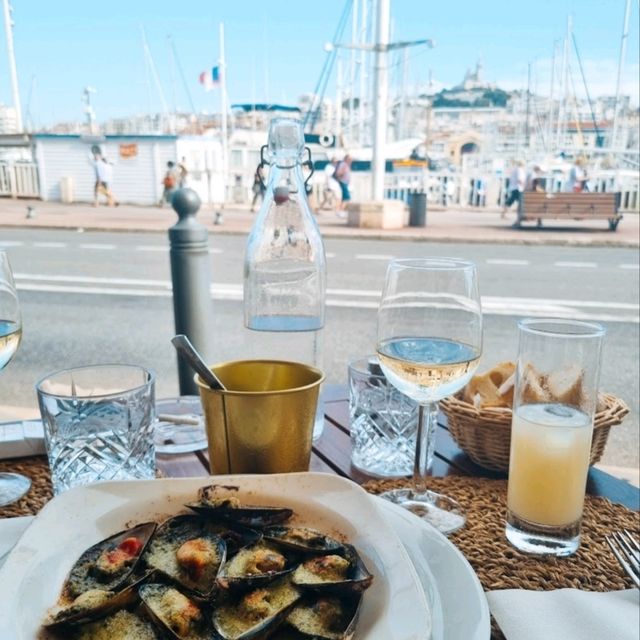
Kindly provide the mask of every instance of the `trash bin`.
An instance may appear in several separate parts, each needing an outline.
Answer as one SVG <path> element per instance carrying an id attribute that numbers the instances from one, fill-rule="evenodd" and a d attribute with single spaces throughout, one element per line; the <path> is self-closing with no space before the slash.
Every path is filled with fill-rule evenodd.
<path id="1" fill-rule="evenodd" d="M 67 176 L 65 177 L 61 177 L 60 182 L 60 196 L 61 202 L 69 204 L 74 202 L 74 182 L 73 177 Z"/>
<path id="2" fill-rule="evenodd" d="M 423 192 L 413 192 L 409 194 L 409 227 L 422 227 L 426 226 L 427 194 Z"/>

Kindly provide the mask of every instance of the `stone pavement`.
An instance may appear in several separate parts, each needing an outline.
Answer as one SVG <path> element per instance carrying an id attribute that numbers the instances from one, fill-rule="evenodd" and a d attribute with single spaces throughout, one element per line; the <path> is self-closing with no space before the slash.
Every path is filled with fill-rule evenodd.
<path id="1" fill-rule="evenodd" d="M 458 209 L 436 209 L 432 207 L 427 211 L 427 227 L 409 227 L 399 230 L 360 229 L 347 226 L 346 220 L 338 217 L 334 211 L 322 211 L 317 217 L 323 236 L 328 238 L 401 239 L 412 241 L 566 245 L 639 247 L 640 215 L 626 213 L 616 232 L 608 231 L 607 220 L 577 221 L 569 226 L 564 221 L 547 221 L 542 229 L 530 224 L 522 229 L 511 228 L 516 213 L 509 213 L 506 219 L 501 219 L 498 210 Z M 0 227 L 34 228 L 72 228 L 88 230 L 123 231 L 165 231 L 177 221 L 176 214 L 170 208 L 146 207 L 127 205 L 111 208 L 104 206 L 97 208 L 85 203 L 67 204 L 20 199 L 16 200 L 2 198 L 0 202 Z M 246 207 L 231 205 L 224 210 L 222 224 L 214 225 L 215 214 L 219 209 L 204 205 L 197 217 L 213 234 L 247 234 L 255 217 Z M 32 207 L 31 217 L 27 217 L 28 207 Z"/>

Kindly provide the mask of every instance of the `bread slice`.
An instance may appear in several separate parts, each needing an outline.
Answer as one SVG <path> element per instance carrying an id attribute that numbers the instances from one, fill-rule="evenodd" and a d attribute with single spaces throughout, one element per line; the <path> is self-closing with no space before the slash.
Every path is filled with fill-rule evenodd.
<path id="1" fill-rule="evenodd" d="M 547 386 L 550 397 L 553 401 L 577 407 L 581 405 L 583 397 L 583 379 L 584 373 L 581 368 L 576 365 L 568 368 L 555 371 L 547 376 Z"/>
<path id="2" fill-rule="evenodd" d="M 530 364 L 526 364 L 522 374 L 520 400 L 522 404 L 543 403 L 548 402 L 552 399 L 547 389 L 546 376 L 541 374 Z"/>

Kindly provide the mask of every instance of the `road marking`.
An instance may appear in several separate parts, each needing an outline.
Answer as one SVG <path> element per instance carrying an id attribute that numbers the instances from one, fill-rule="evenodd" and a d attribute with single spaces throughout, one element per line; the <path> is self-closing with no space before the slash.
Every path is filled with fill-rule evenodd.
<path id="1" fill-rule="evenodd" d="M 67 243 L 61 242 L 33 242 L 33 246 L 39 248 L 64 248 L 68 246 Z"/>
<path id="2" fill-rule="evenodd" d="M 597 263 L 591 262 L 587 262 L 559 261 L 554 263 L 554 266 L 560 267 L 577 268 L 595 268 L 598 266 Z"/>
<path id="3" fill-rule="evenodd" d="M 151 245 L 149 246 L 139 245 L 135 247 L 135 251 L 158 252 L 166 252 L 170 249 L 168 245 Z"/>
<path id="4" fill-rule="evenodd" d="M 624 269 L 635 270 L 639 270 L 640 268 L 640 264 L 634 264 L 630 263 L 632 264 L 621 264 L 620 263 L 619 268 Z"/>
<path id="5" fill-rule="evenodd" d="M 80 244 L 79 247 L 83 249 L 94 250 L 112 250 L 116 249 L 116 245 L 110 244 L 86 243 L 84 244 Z"/>
<path id="6" fill-rule="evenodd" d="M 488 264 L 500 265 L 519 266 L 527 266 L 531 263 L 527 260 L 509 259 L 487 259 L 486 262 Z"/>
<path id="7" fill-rule="evenodd" d="M 639 305 L 634 303 L 513 297 L 485 296 L 481 299 L 485 315 L 552 317 L 640 324 Z M 19 290 L 31 291 L 143 297 L 170 297 L 172 293 L 171 281 L 166 280 L 137 279 L 129 278 L 104 278 L 100 277 L 32 274 L 16 273 L 15 277 Z M 380 291 L 336 288 L 327 290 L 327 306 L 331 307 L 374 310 L 378 308 Z M 216 300 L 239 301 L 243 300 L 243 285 L 234 283 L 216 283 L 211 286 L 211 297 Z"/>
<path id="8" fill-rule="evenodd" d="M 326 258 L 335 258 L 336 256 L 336 254 L 331 252 L 326 252 L 325 255 Z"/>
<path id="9" fill-rule="evenodd" d="M 391 255 L 379 254 L 356 254 L 354 258 L 361 260 L 378 260 L 389 261 L 395 257 Z"/>
<path id="10" fill-rule="evenodd" d="M 22 246 L 24 243 L 20 241 L 0 241 L 0 247 L 13 247 Z"/>

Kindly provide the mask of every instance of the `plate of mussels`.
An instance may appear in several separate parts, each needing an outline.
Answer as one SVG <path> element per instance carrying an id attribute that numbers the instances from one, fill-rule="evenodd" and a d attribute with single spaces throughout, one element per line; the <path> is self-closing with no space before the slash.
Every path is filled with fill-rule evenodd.
<path id="1" fill-rule="evenodd" d="M 430 640 L 432 627 L 431 606 L 417 572 L 400 539 L 364 490 L 348 480 L 329 474 L 303 473 L 295 474 L 106 482 L 69 490 L 48 503 L 22 537 L 0 572 L 0 639 L 7 640 L 259 640 L 270 638 L 277 640 Z"/>

